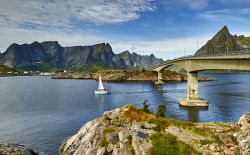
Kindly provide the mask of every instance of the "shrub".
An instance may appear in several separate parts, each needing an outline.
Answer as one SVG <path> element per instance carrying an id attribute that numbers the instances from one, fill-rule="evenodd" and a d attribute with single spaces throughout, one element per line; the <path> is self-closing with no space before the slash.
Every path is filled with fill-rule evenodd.
<path id="1" fill-rule="evenodd" d="M 156 116 L 159 117 L 164 117 L 165 115 L 166 110 L 166 106 L 164 105 L 159 105 L 158 109 L 156 113 Z"/>
<path id="2" fill-rule="evenodd" d="M 144 100 L 143 104 L 142 102 L 143 106 L 143 111 L 149 113 L 151 112 L 149 108 L 149 104 L 148 103 L 147 104 L 148 100 Z"/>

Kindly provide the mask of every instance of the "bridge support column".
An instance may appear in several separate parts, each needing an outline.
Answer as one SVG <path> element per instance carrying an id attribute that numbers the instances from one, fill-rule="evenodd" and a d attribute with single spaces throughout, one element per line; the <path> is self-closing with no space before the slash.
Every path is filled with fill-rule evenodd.
<path id="1" fill-rule="evenodd" d="M 198 76 L 197 72 L 187 72 L 187 98 L 181 99 L 180 100 L 180 104 L 184 106 L 208 106 L 208 101 L 203 99 L 199 98 L 198 93 Z"/>
<path id="2" fill-rule="evenodd" d="M 158 73 L 158 81 L 154 83 L 157 85 L 161 85 L 165 83 L 163 81 L 162 78 L 162 74 L 159 70 Z"/>

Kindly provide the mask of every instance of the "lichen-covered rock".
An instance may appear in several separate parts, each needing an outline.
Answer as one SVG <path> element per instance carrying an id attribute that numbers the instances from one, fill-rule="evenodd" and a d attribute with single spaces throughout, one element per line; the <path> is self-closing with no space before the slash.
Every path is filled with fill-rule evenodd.
<path id="1" fill-rule="evenodd" d="M 19 144 L 12 144 L 4 143 L 0 143 L 0 154 L 3 155 L 11 154 L 26 155 L 37 155 L 37 153 L 36 153 L 31 149 Z"/>
<path id="2" fill-rule="evenodd" d="M 196 153 L 198 152 L 204 155 L 250 155 L 249 151 L 250 141 L 249 137 L 250 135 L 249 129 L 250 113 L 242 116 L 239 121 L 238 125 L 230 123 L 215 122 L 205 123 L 195 123 L 180 121 L 169 118 L 162 118 L 156 117 L 156 114 L 148 113 L 131 105 L 126 105 L 126 106 L 105 112 L 102 117 L 96 119 L 87 123 L 74 135 L 65 142 L 61 147 L 59 151 L 59 155 L 80 155 L 84 154 L 93 155 L 102 155 L 106 154 L 119 155 L 145 155 L 152 154 L 153 150 L 159 146 L 161 147 L 157 149 L 168 149 L 174 146 L 163 148 L 165 145 L 172 145 L 165 140 L 169 140 L 167 135 L 172 135 L 177 143 L 171 143 L 176 144 L 176 148 L 180 150 L 179 145 L 183 145 L 185 149 L 191 150 Z M 164 139 L 156 135 L 160 133 Z M 164 142 L 163 146 L 158 144 Z"/>
<path id="3" fill-rule="evenodd" d="M 133 154 L 144 155 L 149 154 L 152 143 L 150 139 L 149 140 L 149 135 L 153 133 L 152 129 L 142 129 L 142 124 L 136 121 L 132 122 L 127 121 L 123 114 L 128 108 L 130 105 L 118 108 L 114 110 L 105 112 L 102 117 L 96 119 L 87 123 L 79 130 L 77 134 L 68 139 L 61 147 L 59 151 L 59 155 L 80 155 L 84 154 L 93 155 L 103 155 L 107 153 L 115 155 L 126 155 Z"/>
<path id="4" fill-rule="evenodd" d="M 235 134 L 234 135 L 242 150 L 242 154 L 246 154 L 246 155 L 250 154 L 250 113 L 247 113 L 240 117 L 239 122 L 238 120 L 238 124 L 240 127 L 240 131 Z"/>
<path id="5" fill-rule="evenodd" d="M 87 154 L 97 154 L 98 151 L 99 155 L 102 151 L 101 140 L 101 138 L 102 122 L 101 122 L 97 119 L 87 123 L 81 128 L 77 134 L 68 139 L 66 143 L 63 145 L 61 151 L 60 149 L 60 154 L 62 155 L 66 155 L 70 154 L 74 155 Z"/>

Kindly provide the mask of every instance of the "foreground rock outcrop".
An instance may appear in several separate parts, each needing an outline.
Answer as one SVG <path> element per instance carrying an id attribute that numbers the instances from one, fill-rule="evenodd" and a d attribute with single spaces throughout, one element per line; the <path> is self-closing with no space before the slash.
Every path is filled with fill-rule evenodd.
<path id="1" fill-rule="evenodd" d="M 247 113 L 240 117 L 238 124 L 240 126 L 240 130 L 238 132 L 234 134 L 234 136 L 236 139 L 240 147 L 242 148 L 242 152 L 245 154 L 250 154 L 250 113 Z"/>
<path id="2" fill-rule="evenodd" d="M 250 154 L 250 132 L 249 128 L 250 124 L 250 113 L 242 116 L 237 124 L 229 123 L 194 123 L 176 120 L 175 119 L 158 117 L 152 113 L 148 113 L 131 105 L 126 105 L 126 106 L 110 111 L 104 113 L 103 116 L 87 123 L 76 134 L 71 137 L 60 147 L 59 152 L 60 155 L 79 155 L 84 154 L 93 155 L 97 154 L 98 155 L 110 154 L 117 155 L 125 155 L 134 154 L 138 155 L 157 154 L 197 154 L 212 155 L 216 154 L 227 155 L 246 155 Z"/>
<path id="3" fill-rule="evenodd" d="M 36 153 L 31 149 L 19 144 L 12 144 L 4 143 L 0 143 L 0 155 L 39 155 Z"/>
<path id="4" fill-rule="evenodd" d="M 148 137 L 156 131 L 152 130 L 152 125 L 144 124 L 143 129 L 141 124 L 135 121 L 131 122 L 125 119 L 124 114 L 130 107 L 126 106 L 125 107 L 116 109 L 112 111 L 106 112 L 103 115 L 103 116 L 87 123 L 81 128 L 77 134 L 73 136 L 64 144 L 60 150 L 60 154 L 62 155 L 75 154 L 73 155 L 87 154 L 92 155 L 96 154 L 101 155 L 106 153 L 110 153 L 118 155 L 119 154 L 149 154 L 152 145 L 151 141 Z"/>

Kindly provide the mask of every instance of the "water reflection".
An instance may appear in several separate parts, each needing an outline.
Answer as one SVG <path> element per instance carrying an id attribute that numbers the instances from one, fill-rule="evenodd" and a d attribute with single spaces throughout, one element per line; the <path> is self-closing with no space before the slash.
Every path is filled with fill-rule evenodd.
<path id="1" fill-rule="evenodd" d="M 193 122 L 199 122 L 200 120 L 199 112 L 200 113 L 202 111 L 206 111 L 210 108 L 206 107 L 188 107 L 180 105 L 179 106 L 180 108 L 186 110 L 187 112 L 187 120 Z"/>

